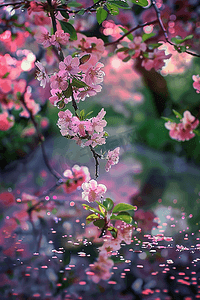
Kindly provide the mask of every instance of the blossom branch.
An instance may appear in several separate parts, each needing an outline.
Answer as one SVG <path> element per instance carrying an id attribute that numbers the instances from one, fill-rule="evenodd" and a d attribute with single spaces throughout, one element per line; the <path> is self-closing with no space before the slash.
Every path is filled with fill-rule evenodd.
<path id="1" fill-rule="evenodd" d="M 124 37 L 128 36 L 128 35 L 136 30 L 144 27 L 150 25 L 157 23 L 158 23 L 158 19 L 157 19 L 155 20 L 154 20 L 150 22 L 146 22 L 142 24 L 140 24 L 135 27 L 131 29 L 126 33 L 119 38 L 115 41 L 104 44 L 104 46 L 108 46 L 113 45 L 120 42 L 120 41 L 124 39 Z"/>
<path id="2" fill-rule="evenodd" d="M 53 30 L 54 34 L 55 34 L 57 30 L 56 17 L 55 19 L 54 9 L 52 5 L 52 4 L 51 0 L 47 0 L 49 7 L 50 16 L 52 21 Z M 53 48 L 56 53 L 58 53 L 59 60 L 62 61 L 64 60 L 64 56 L 62 50 L 61 51 L 61 47 L 58 51 L 54 45 Z"/>
<path id="3" fill-rule="evenodd" d="M 1 7 L 10 6 L 17 6 L 23 4 L 25 3 L 23 2 L 17 2 L 13 3 L 8 3 L 0 4 L 0 9 Z M 19 7 L 20 7 L 21 6 L 19 6 Z"/>
<path id="4" fill-rule="evenodd" d="M 95 151 L 91 145 L 89 145 L 89 147 L 93 155 L 95 162 L 95 175 L 96 179 L 98 178 L 99 174 L 99 163 L 98 159 L 100 158 L 101 160 L 101 155 L 100 155 Z"/>
<path id="5" fill-rule="evenodd" d="M 107 1 L 103 0 L 105 1 L 100 0 L 98 1 L 92 5 L 85 9 L 84 8 L 84 12 L 89 12 L 87 11 L 91 12 L 96 11 L 95 7 L 98 6 L 99 3 L 103 2 L 103 3 Z M 77 14 L 83 9 L 81 9 L 74 11 L 66 9 L 58 8 L 60 9 L 56 9 L 56 11 L 64 11 L 70 13 Z"/>
<path id="6" fill-rule="evenodd" d="M 166 42 L 172 45 L 173 46 L 177 46 L 177 45 L 170 41 L 168 35 L 167 30 L 166 30 L 161 18 L 160 10 L 159 9 L 156 5 L 156 2 L 153 0 L 152 3 L 153 6 L 155 10 L 157 17 L 157 21 L 158 21 L 161 28 L 165 37 Z M 196 57 L 200 57 L 200 55 L 189 51 L 187 50 L 183 51 L 188 54 Z"/>

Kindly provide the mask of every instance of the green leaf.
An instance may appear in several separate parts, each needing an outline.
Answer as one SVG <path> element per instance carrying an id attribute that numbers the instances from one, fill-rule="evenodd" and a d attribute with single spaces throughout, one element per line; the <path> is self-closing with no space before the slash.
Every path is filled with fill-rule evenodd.
<path id="1" fill-rule="evenodd" d="M 77 14 L 79 15 L 83 15 L 85 13 L 85 9 L 83 8 L 81 9 L 80 10 Z"/>
<path id="2" fill-rule="evenodd" d="M 113 210 L 113 213 L 115 213 L 123 211 L 132 210 L 136 210 L 137 208 L 138 207 L 125 203 L 120 203 L 116 205 Z"/>
<path id="3" fill-rule="evenodd" d="M 111 0 L 107 1 L 111 4 L 115 4 L 114 5 L 119 7 L 123 9 L 130 9 L 130 8 L 126 1 L 124 0 Z"/>
<path id="4" fill-rule="evenodd" d="M 74 77 L 72 80 L 72 86 L 74 86 L 78 88 L 88 87 L 87 86 L 87 84 L 86 83 L 82 81 L 77 79 Z"/>
<path id="5" fill-rule="evenodd" d="M 100 220 L 95 220 L 93 223 L 94 225 L 100 228 L 103 228 L 105 224 L 105 220 L 103 219 L 98 219 Z"/>
<path id="6" fill-rule="evenodd" d="M 98 210 L 88 205 L 84 204 L 82 204 L 85 210 L 89 210 L 96 213 L 101 215 L 101 216 L 105 217 L 105 214 Z"/>
<path id="7" fill-rule="evenodd" d="M 114 238 L 118 237 L 117 236 L 117 228 L 113 227 L 110 227 L 106 229 L 109 230 Z"/>
<path id="8" fill-rule="evenodd" d="M 133 36 L 130 32 L 130 34 L 126 36 L 129 40 L 133 41 Z M 120 27 L 119 28 L 125 33 L 129 32 L 128 31 L 126 28 Z"/>
<path id="9" fill-rule="evenodd" d="M 121 61 L 126 62 L 130 60 L 131 58 L 130 54 L 129 56 L 128 56 Z"/>
<path id="10" fill-rule="evenodd" d="M 113 199 L 107 198 L 103 200 L 103 204 L 106 208 L 107 211 L 113 210 L 112 209 L 114 205 L 113 201 L 111 200 Z"/>
<path id="11" fill-rule="evenodd" d="M 86 219 L 86 223 L 87 225 L 95 220 L 98 220 L 100 217 L 95 214 L 91 214 L 87 216 Z"/>
<path id="12" fill-rule="evenodd" d="M 54 208 L 53 207 L 52 214 L 56 214 L 57 212 L 57 210 L 58 209 Z"/>
<path id="13" fill-rule="evenodd" d="M 90 112 L 86 114 L 85 118 L 94 112 L 92 111 L 90 111 Z"/>
<path id="14" fill-rule="evenodd" d="M 119 10 L 117 6 L 113 4 L 109 3 L 106 3 L 107 8 L 111 14 L 112 15 L 118 15 L 119 14 Z"/>
<path id="15" fill-rule="evenodd" d="M 72 95 L 72 91 L 73 93 L 71 84 L 69 84 L 67 90 L 63 91 L 63 95 L 64 94 L 66 98 L 70 98 Z"/>
<path id="16" fill-rule="evenodd" d="M 171 38 L 171 40 L 174 44 L 179 45 L 186 41 L 187 40 L 194 38 L 193 37 L 193 35 L 189 35 L 183 39 L 179 36 L 177 36 L 173 38 Z"/>
<path id="17" fill-rule="evenodd" d="M 27 204 L 29 209 L 30 208 L 32 207 L 32 201 L 28 201 Z"/>
<path id="18" fill-rule="evenodd" d="M 84 109 L 80 111 L 80 116 L 81 120 L 84 120 L 85 112 L 85 110 Z"/>
<path id="19" fill-rule="evenodd" d="M 171 123 L 175 123 L 175 121 L 173 119 L 165 117 L 161 117 L 163 120 L 173 122 Z"/>
<path id="20" fill-rule="evenodd" d="M 104 137 L 106 137 L 110 135 L 106 132 L 104 132 Z"/>
<path id="21" fill-rule="evenodd" d="M 64 11 L 60 11 L 61 15 L 66 19 L 69 19 L 69 14 L 68 13 Z"/>
<path id="22" fill-rule="evenodd" d="M 129 0 L 133 3 L 139 5 L 143 7 L 147 6 L 148 5 L 148 1 L 146 0 Z"/>
<path id="23" fill-rule="evenodd" d="M 180 113 L 175 110 L 172 110 L 175 115 L 176 116 L 180 119 L 184 118 L 183 117 Z"/>
<path id="24" fill-rule="evenodd" d="M 106 18 L 108 14 L 106 10 L 105 11 L 102 7 L 98 7 L 96 13 L 96 17 L 99 24 L 100 25 Z"/>
<path id="25" fill-rule="evenodd" d="M 79 7 L 83 5 L 80 3 L 75 2 L 77 1 L 72 1 L 66 4 L 68 5 L 66 6 L 71 7 Z"/>
<path id="26" fill-rule="evenodd" d="M 6 72 L 3 76 L 2 78 L 7 78 L 10 73 L 11 72 Z"/>
<path id="27" fill-rule="evenodd" d="M 119 220 L 123 221 L 128 224 L 132 223 L 132 219 L 133 220 L 131 216 L 127 214 L 123 213 L 119 214 L 117 216 L 113 215 L 111 215 L 110 219 L 113 220 Z"/>
<path id="28" fill-rule="evenodd" d="M 21 224 L 18 218 L 14 218 L 17 224 L 20 225 Z"/>
<path id="29" fill-rule="evenodd" d="M 196 129 L 192 131 L 198 136 L 200 136 L 200 131 Z"/>
<path id="30" fill-rule="evenodd" d="M 94 4 L 98 2 L 100 0 L 93 0 Z"/>
<path id="31" fill-rule="evenodd" d="M 77 40 L 77 34 L 75 29 L 74 28 L 69 22 L 59 21 L 61 25 L 61 26 L 65 33 L 69 33 L 70 34 L 70 38 L 73 40 Z"/>
<path id="32" fill-rule="evenodd" d="M 152 37 L 155 36 L 155 33 L 152 32 L 148 34 L 146 33 L 143 34 L 142 37 L 143 42 Z"/>
<path id="33" fill-rule="evenodd" d="M 122 48 L 118 48 L 116 51 L 116 53 L 121 52 L 128 51 L 130 49 L 127 47 L 120 47 Z"/>
<path id="34" fill-rule="evenodd" d="M 95 202 L 100 206 L 106 210 L 108 210 L 105 208 L 107 207 L 103 205 L 103 204 L 96 200 Z"/>
<path id="35" fill-rule="evenodd" d="M 163 44 L 161 43 L 156 43 L 152 44 L 148 44 L 148 47 L 150 50 L 155 49 L 161 46 Z"/>

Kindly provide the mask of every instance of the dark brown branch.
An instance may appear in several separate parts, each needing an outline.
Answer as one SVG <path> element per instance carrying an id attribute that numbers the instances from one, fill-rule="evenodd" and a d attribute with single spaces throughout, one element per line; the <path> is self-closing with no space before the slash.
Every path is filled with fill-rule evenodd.
<path id="1" fill-rule="evenodd" d="M 177 45 L 170 41 L 168 35 L 167 30 L 166 30 L 162 21 L 160 11 L 156 5 L 156 2 L 153 0 L 152 3 L 153 6 L 155 10 L 159 24 L 162 30 L 165 37 L 166 42 L 172 45 L 173 46 L 177 46 Z M 200 57 L 200 55 L 189 51 L 187 50 L 185 51 L 184 52 L 188 54 L 196 57 Z"/>
<path id="2" fill-rule="evenodd" d="M 51 0 L 47 0 L 49 7 L 50 16 L 52 21 L 53 30 L 54 34 L 56 33 L 57 29 L 57 25 L 55 16 L 54 7 L 53 8 Z M 58 50 L 57 49 L 54 45 L 53 47 L 55 52 L 56 51 L 58 54 L 59 60 L 62 61 L 64 60 L 64 56 L 62 51 L 61 48 Z"/>
<path id="3" fill-rule="evenodd" d="M 78 116 L 76 112 L 78 109 L 78 107 L 74 97 L 73 90 L 71 86 L 72 92 L 72 96 L 71 94 L 72 100 L 72 105 L 75 111 L 76 116 Z"/>
<path id="4" fill-rule="evenodd" d="M 91 145 L 89 145 L 89 147 L 93 155 L 95 162 L 95 175 L 96 179 L 98 178 L 99 174 L 99 164 L 98 159 L 100 158 L 101 160 L 101 155 L 100 155 L 95 151 Z"/>
<path id="5" fill-rule="evenodd" d="M 23 2 L 15 2 L 11 3 L 8 3 L 0 4 L 0 9 L 1 7 L 10 6 L 17 6 L 25 3 Z"/>
<path id="6" fill-rule="evenodd" d="M 104 44 L 104 46 L 108 46 L 113 45 L 120 42 L 122 40 L 131 33 L 136 30 L 144 27 L 150 25 L 157 23 L 158 23 L 158 22 L 157 18 L 156 20 L 154 20 L 150 22 L 145 22 L 144 24 L 138 25 L 135 27 L 131 29 L 126 33 L 119 38 L 115 41 L 108 43 Z"/>

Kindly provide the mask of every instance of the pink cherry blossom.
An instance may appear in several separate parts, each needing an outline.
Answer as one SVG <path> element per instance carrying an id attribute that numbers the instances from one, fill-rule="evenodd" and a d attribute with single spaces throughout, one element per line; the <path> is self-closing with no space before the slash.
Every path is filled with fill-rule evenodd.
<path id="1" fill-rule="evenodd" d="M 145 43 L 143 42 L 142 41 L 142 37 L 141 36 L 135 37 L 132 43 L 131 41 L 128 45 L 129 48 L 135 50 L 135 54 L 130 57 L 135 58 L 139 56 L 142 50 L 142 52 L 145 52 L 147 47 Z"/>
<path id="2" fill-rule="evenodd" d="M 79 71 L 79 65 L 80 63 L 78 57 L 71 58 L 73 57 L 70 55 L 68 55 L 64 60 L 64 62 L 60 62 L 59 65 L 59 69 L 63 71 L 66 71 L 67 75 L 77 75 L 77 74 Z"/>
<path id="3" fill-rule="evenodd" d="M 99 62 L 94 66 L 96 67 L 91 67 L 87 70 L 85 78 L 85 82 L 89 85 L 95 85 L 101 83 L 103 80 L 103 76 L 104 78 L 105 74 L 101 69 L 103 66 L 104 68 L 104 64 L 103 64 Z"/>
<path id="4" fill-rule="evenodd" d="M 90 173 L 88 168 L 83 166 L 81 167 L 77 166 L 79 165 L 74 165 L 72 169 L 72 171 L 68 169 L 64 171 L 63 175 L 68 178 L 68 179 L 64 185 L 63 186 L 64 189 L 66 193 L 70 193 L 74 191 L 79 187 L 85 182 L 88 182 L 90 179 Z"/>
<path id="5" fill-rule="evenodd" d="M 6 111 L 4 111 L 4 112 L 0 114 L 0 130 L 2 131 L 6 131 L 10 129 L 14 124 L 14 118 L 13 116 L 9 116 L 8 112 Z"/>
<path id="6" fill-rule="evenodd" d="M 106 158 L 108 160 L 105 167 L 107 173 L 113 164 L 114 165 L 118 163 L 119 161 L 119 155 L 120 147 L 118 147 L 113 150 L 114 151 L 109 150 Z"/>
<path id="7" fill-rule="evenodd" d="M 188 111 L 185 111 L 183 115 L 185 116 L 179 121 L 181 122 L 177 124 L 177 123 L 172 122 L 168 121 L 169 122 L 165 123 L 165 127 L 169 130 L 170 130 L 169 134 L 171 138 L 176 140 L 181 141 L 189 140 L 195 136 L 194 132 L 193 131 L 199 124 L 199 120 L 195 120 L 195 117 L 191 115 L 192 114 Z"/>
<path id="8" fill-rule="evenodd" d="M 102 133 L 95 133 L 91 136 L 91 140 L 90 138 L 86 143 L 85 141 L 85 146 L 89 146 L 90 144 L 93 148 L 97 145 L 101 145 L 106 143 L 105 141 L 104 132 L 100 132 Z"/>
<path id="9" fill-rule="evenodd" d="M 94 130 L 98 133 L 103 132 L 103 128 L 107 125 L 107 122 L 102 118 L 105 116 L 106 112 L 104 109 L 103 107 L 96 117 L 94 117 L 91 119 L 92 127 L 92 132 L 89 132 L 90 134 L 94 132 Z"/>
<path id="10" fill-rule="evenodd" d="M 66 45 L 69 41 L 69 37 L 70 37 L 69 33 L 64 33 L 64 31 L 62 30 L 57 30 L 55 33 L 55 35 L 52 35 L 50 39 L 51 44 L 59 48 L 61 43 L 61 45 Z"/>
<path id="11" fill-rule="evenodd" d="M 66 72 L 63 71 L 59 71 L 59 72 L 54 75 L 53 74 L 50 78 L 51 86 L 52 89 L 60 89 L 64 91 L 67 89 L 68 85 L 67 79 Z"/>
<path id="12" fill-rule="evenodd" d="M 83 183 L 82 186 L 83 191 L 82 194 L 82 199 L 89 202 L 94 202 L 95 200 L 99 201 L 102 196 L 104 195 L 107 190 L 106 186 L 102 184 L 97 184 L 97 181 L 92 179 L 87 183 Z"/>
<path id="13" fill-rule="evenodd" d="M 154 49 L 153 53 L 149 53 L 149 54 L 148 58 L 144 58 L 142 62 L 142 66 L 147 70 L 149 71 L 153 68 L 157 71 L 162 68 L 165 64 L 164 60 L 169 59 L 172 55 L 173 54 L 165 55 L 165 50 Z"/>
<path id="14" fill-rule="evenodd" d="M 41 85 L 44 89 L 45 87 L 47 82 L 49 82 L 49 78 L 47 74 L 46 73 L 44 66 L 38 61 L 34 63 L 36 64 L 35 65 L 39 68 L 38 69 L 41 71 L 37 72 L 36 76 L 37 80 L 41 81 L 40 82 L 40 87 Z"/>
<path id="15" fill-rule="evenodd" d="M 51 42 L 51 36 L 49 34 L 48 30 L 44 27 L 42 26 L 38 32 L 35 37 L 37 42 L 42 44 L 44 48 L 47 48 L 52 45 Z"/>
<path id="16" fill-rule="evenodd" d="M 199 93 L 200 93 L 200 79 L 199 75 L 193 75 L 192 78 L 194 80 L 193 85 L 194 89 L 196 89 L 196 92 Z"/>

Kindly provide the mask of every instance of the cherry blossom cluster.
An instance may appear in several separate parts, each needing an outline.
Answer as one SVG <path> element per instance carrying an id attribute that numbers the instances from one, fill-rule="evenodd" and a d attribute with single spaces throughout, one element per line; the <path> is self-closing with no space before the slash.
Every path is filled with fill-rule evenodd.
<path id="1" fill-rule="evenodd" d="M 195 129 L 196 129 L 199 124 L 199 120 L 197 119 L 193 116 L 191 114 L 189 111 L 185 111 L 183 115 L 184 117 L 179 121 L 181 122 L 177 124 L 177 123 L 169 121 L 166 124 L 165 122 L 165 127 L 169 130 L 170 130 L 169 134 L 171 138 L 180 141 L 184 141 L 192 139 L 195 135 L 196 134 L 192 131 Z"/>
<path id="2" fill-rule="evenodd" d="M 105 168 L 107 173 L 110 170 L 111 166 L 117 164 L 119 161 L 119 155 L 120 147 L 118 147 L 113 150 L 114 151 L 109 150 L 107 156 L 106 155 L 107 162 Z"/>
<path id="3" fill-rule="evenodd" d="M 63 184 L 63 188 L 66 193 L 70 193 L 74 191 L 81 186 L 84 182 L 88 182 L 90 179 L 90 173 L 88 168 L 84 166 L 73 165 L 72 170 L 68 169 L 64 171 L 63 176 L 67 178 L 67 181 Z"/>
<path id="4" fill-rule="evenodd" d="M 65 136 L 76 141 L 77 144 L 81 146 L 87 146 L 91 145 L 93 147 L 97 146 L 95 145 L 100 145 L 105 144 L 105 133 L 102 129 L 106 126 L 107 122 L 103 119 L 106 113 L 103 108 L 102 109 L 98 114 L 96 117 L 84 120 L 81 121 L 77 116 L 73 116 L 71 112 L 67 109 L 66 111 L 60 111 L 58 114 L 59 118 L 57 124 L 60 129 L 62 136 Z M 83 141 L 84 139 L 88 140 L 84 143 Z"/>
<path id="5" fill-rule="evenodd" d="M 82 199 L 89 202 L 99 201 L 103 196 L 107 190 L 107 187 L 105 185 L 101 184 L 97 184 L 97 181 L 95 180 L 91 180 L 88 182 L 86 182 L 82 184 L 82 188 L 83 190 L 82 195 Z"/>
<path id="6" fill-rule="evenodd" d="M 26 80 L 19 78 L 22 72 L 24 71 L 23 68 L 26 63 L 29 62 L 27 57 L 29 56 L 31 60 L 30 68 L 32 68 L 35 57 L 28 50 L 27 56 L 21 60 L 16 60 L 18 59 L 12 57 L 8 54 L 0 55 L 0 103 L 2 111 L 0 115 L 1 125 L 1 131 L 6 131 L 14 125 L 14 118 L 11 113 L 12 109 L 18 110 L 23 109 L 19 114 L 20 116 L 28 118 L 29 114 L 26 108 L 26 107 L 35 115 L 40 111 L 40 107 L 31 97 L 31 87 L 27 86 Z M 20 100 L 21 95 L 24 95 L 24 101 L 24 105 Z"/>
<path id="7" fill-rule="evenodd" d="M 161 69 L 165 64 L 165 60 L 170 58 L 173 55 L 171 54 L 166 55 L 164 50 L 160 50 L 157 48 L 149 50 L 148 46 L 143 40 L 141 36 L 137 36 L 135 37 L 134 37 L 133 41 L 123 42 L 123 45 L 119 44 L 118 46 L 117 53 L 118 57 L 124 61 L 128 61 L 130 59 L 134 59 L 138 57 L 143 60 L 142 61 L 141 65 L 148 71 L 152 70 L 150 69 L 154 69 L 157 71 Z"/>
<path id="8" fill-rule="evenodd" d="M 120 221 L 117 221 L 115 225 L 117 229 L 117 236 L 118 237 L 114 238 L 110 235 L 106 235 L 103 240 L 103 244 L 99 249 L 99 256 L 96 262 L 95 263 L 90 265 L 90 271 L 86 270 L 86 273 L 88 276 L 93 282 L 97 283 L 101 280 L 108 280 L 111 276 L 111 269 L 114 265 L 113 261 L 109 257 L 112 255 L 116 254 L 116 250 L 117 252 L 121 247 L 121 242 L 123 241 L 127 244 L 131 244 L 132 240 L 133 226 Z M 111 224 L 110 222 L 110 226 L 114 226 Z"/>
<path id="9" fill-rule="evenodd" d="M 57 30 L 54 35 L 50 35 L 47 29 L 43 26 L 39 29 L 41 30 L 35 36 L 38 43 L 42 44 L 44 48 L 47 48 L 51 46 L 55 46 L 58 48 L 62 47 L 60 46 L 63 45 L 67 45 L 67 44 L 69 41 L 69 37 L 70 37 L 69 33 L 66 33 L 62 30 Z"/>

